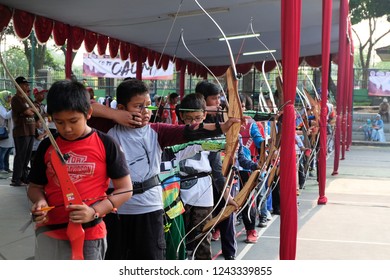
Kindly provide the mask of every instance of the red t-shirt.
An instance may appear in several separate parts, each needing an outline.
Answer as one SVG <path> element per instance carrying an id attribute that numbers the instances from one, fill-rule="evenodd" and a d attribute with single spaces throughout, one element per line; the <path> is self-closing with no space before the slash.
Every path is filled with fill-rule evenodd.
<path id="1" fill-rule="evenodd" d="M 125 176 L 129 174 L 124 154 L 117 143 L 109 136 L 99 131 L 92 130 L 92 132 L 83 138 L 73 141 L 67 141 L 61 137 L 57 137 L 56 141 L 62 153 L 70 156 L 67 162 L 68 172 L 72 181 L 78 190 L 80 195 L 88 206 L 102 199 L 108 187 L 109 178 L 117 179 Z M 49 206 L 57 206 L 48 212 L 48 223 L 39 226 L 68 223 L 69 221 L 69 213 L 64 206 L 62 191 L 50 161 L 50 153 L 54 150 L 47 139 L 39 146 L 34 163 L 31 170 L 29 179 L 33 183 L 44 186 L 45 195 Z M 106 233 L 106 228 L 104 222 L 102 222 L 93 227 L 85 229 L 85 240 L 91 240 L 105 237 Z M 58 239 L 68 239 L 66 235 L 66 228 L 58 230 L 44 232 L 48 235 Z"/>

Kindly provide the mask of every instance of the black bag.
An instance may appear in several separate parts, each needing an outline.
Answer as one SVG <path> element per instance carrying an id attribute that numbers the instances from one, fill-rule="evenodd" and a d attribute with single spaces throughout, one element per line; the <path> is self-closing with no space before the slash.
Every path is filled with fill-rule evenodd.
<path id="1" fill-rule="evenodd" d="M 8 133 L 8 129 L 4 126 L 1 127 L 0 125 L 0 140 L 8 139 L 9 137 Z"/>

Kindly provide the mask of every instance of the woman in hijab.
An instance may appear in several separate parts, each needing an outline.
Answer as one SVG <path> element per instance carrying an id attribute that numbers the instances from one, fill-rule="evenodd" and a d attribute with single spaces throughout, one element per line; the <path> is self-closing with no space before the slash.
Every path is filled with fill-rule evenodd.
<path id="1" fill-rule="evenodd" d="M 380 114 L 377 114 L 374 121 L 373 121 L 372 140 L 373 141 L 386 142 L 383 128 L 384 124 Z"/>
<path id="2" fill-rule="evenodd" d="M 12 119 L 12 115 L 11 104 L 10 104 L 12 96 L 10 91 L 0 91 L 0 126 L 5 127 L 8 131 L 8 138 L 6 139 L 0 140 L 0 178 L 4 179 L 9 177 L 12 172 L 9 167 L 9 157 L 12 150 L 14 146 L 14 143 L 12 133 L 13 126 Z"/>

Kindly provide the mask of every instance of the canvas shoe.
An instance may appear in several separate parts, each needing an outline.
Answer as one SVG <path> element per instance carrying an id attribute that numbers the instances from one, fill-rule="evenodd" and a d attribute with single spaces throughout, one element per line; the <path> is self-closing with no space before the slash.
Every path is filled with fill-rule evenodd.
<path id="1" fill-rule="evenodd" d="M 257 243 L 257 241 L 258 235 L 256 230 L 248 230 L 246 231 L 247 237 L 245 241 L 247 243 Z"/>
<path id="2" fill-rule="evenodd" d="M 215 229 L 212 234 L 211 240 L 214 241 L 218 241 L 220 238 L 220 231 L 219 229 Z"/>
<path id="3" fill-rule="evenodd" d="M 260 216 L 260 220 L 258 226 L 258 227 L 263 228 L 267 227 L 267 222 L 268 224 L 267 218 L 266 216 L 262 217 L 264 216 Z"/>

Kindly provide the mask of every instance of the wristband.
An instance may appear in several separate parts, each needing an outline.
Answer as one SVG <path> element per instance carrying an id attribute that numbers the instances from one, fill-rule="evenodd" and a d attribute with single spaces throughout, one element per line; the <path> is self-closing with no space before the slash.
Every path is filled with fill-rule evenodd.
<path id="1" fill-rule="evenodd" d="M 93 219 L 95 220 L 99 218 L 100 216 L 100 215 L 93 206 L 90 206 L 90 209 L 91 207 L 94 211 Z"/>

